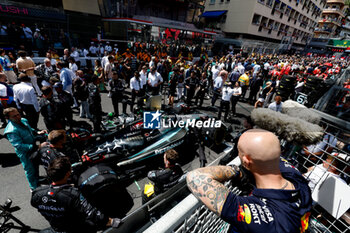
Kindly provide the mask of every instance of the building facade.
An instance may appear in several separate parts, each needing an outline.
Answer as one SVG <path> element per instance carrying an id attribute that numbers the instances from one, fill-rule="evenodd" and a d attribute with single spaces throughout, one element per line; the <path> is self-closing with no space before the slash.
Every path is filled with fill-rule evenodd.
<path id="1" fill-rule="evenodd" d="M 321 17 L 321 18 L 318 23 L 318 27 L 315 30 L 315 37 L 318 38 L 332 38 L 341 36 L 340 34 L 342 26 L 344 23 L 346 10 L 347 6 L 345 4 L 345 0 L 327 0 L 327 2 L 326 6 L 323 10 Z"/>
<path id="2" fill-rule="evenodd" d="M 208 0 L 205 4 L 205 11 L 202 17 L 206 25 L 210 28 L 222 31 L 225 37 L 240 39 L 244 42 L 242 46 L 246 51 L 271 52 L 281 49 L 289 50 L 293 48 L 300 50 L 310 41 L 321 15 L 323 9 L 326 5 L 326 0 L 246 0 L 242 1 L 220 0 Z"/>
<path id="3" fill-rule="evenodd" d="M 161 42 L 165 43 L 179 40 L 183 41 L 194 42 L 201 39 L 210 38 L 217 33 L 211 31 L 207 32 L 197 28 L 196 23 L 199 19 L 198 15 L 201 15 L 204 8 L 204 1 L 196 0 L 127 0 L 100 0 L 101 11 L 104 31 L 103 38 L 107 39 L 129 41 L 137 42 L 141 41 L 154 42 Z"/>
<path id="4" fill-rule="evenodd" d="M 38 50 L 45 51 L 49 48 L 54 48 L 58 50 L 73 46 L 85 46 L 85 42 L 89 43 L 89 39 L 96 38 L 101 28 L 101 20 L 98 0 L 57 0 L 53 1 L 37 0 L 20 0 L 18 1 L 4 0 L 0 2 L 0 25 L 2 29 L 1 33 L 6 36 L 0 37 L 0 47 L 11 49 L 16 48 L 20 45 L 30 45 L 23 35 L 23 27 L 29 27 L 33 33 L 32 46 L 26 46 L 27 49 L 36 51 Z M 37 31 L 38 38 L 34 38 Z"/>

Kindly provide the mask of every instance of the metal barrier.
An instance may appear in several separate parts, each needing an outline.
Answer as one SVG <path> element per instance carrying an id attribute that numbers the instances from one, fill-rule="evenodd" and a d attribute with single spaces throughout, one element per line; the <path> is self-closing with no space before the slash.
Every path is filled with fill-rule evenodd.
<path id="1" fill-rule="evenodd" d="M 312 189 L 312 193 L 315 194 L 317 187 L 319 192 L 323 184 L 325 184 L 329 176 L 337 177 L 337 179 L 342 179 L 346 187 L 350 188 L 345 182 L 349 185 L 350 179 L 350 155 L 348 149 L 344 147 L 350 144 L 350 128 L 348 122 L 346 122 L 315 110 L 318 113 L 322 116 L 322 124 L 325 130 L 325 137 L 323 141 L 312 147 L 313 151 L 307 156 L 299 152 L 304 148 L 281 140 L 282 148 L 284 148 L 284 158 L 296 166 L 303 172 L 306 179 L 310 180 L 309 186 L 313 181 L 315 186 Z M 178 233 L 187 232 L 228 232 L 229 225 L 214 214 L 203 205 L 191 194 L 187 198 L 180 203 L 145 231 L 147 233 L 174 232 Z M 349 210 L 341 216 L 336 218 L 332 215 L 331 210 L 323 208 L 319 203 L 315 202 L 311 213 L 308 231 L 313 233 L 324 232 L 342 232 L 340 233 L 350 232 L 350 217 Z M 333 157 L 332 152 L 342 153 L 346 158 Z M 332 202 L 338 194 L 328 196 L 329 201 Z M 233 187 L 228 188 L 239 195 L 240 191 Z M 350 196 L 350 190 L 346 195 L 348 201 Z M 318 169 L 323 166 L 327 166 L 329 168 L 322 169 Z M 339 175 L 331 174 L 330 171 L 337 173 Z M 238 162 L 236 157 L 234 164 Z M 332 190 L 326 190 L 330 194 Z M 325 140 L 327 137 L 332 140 Z"/>

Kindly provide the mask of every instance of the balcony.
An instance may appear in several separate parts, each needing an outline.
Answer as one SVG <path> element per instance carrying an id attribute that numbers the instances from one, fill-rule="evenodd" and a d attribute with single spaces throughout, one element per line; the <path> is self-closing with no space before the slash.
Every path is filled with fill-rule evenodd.
<path id="1" fill-rule="evenodd" d="M 327 3 L 330 4 L 339 4 L 343 6 L 345 5 L 345 0 L 327 0 Z"/>
<path id="2" fill-rule="evenodd" d="M 316 34 L 331 34 L 333 30 L 328 28 L 316 28 L 314 32 Z"/>
<path id="3" fill-rule="evenodd" d="M 338 26 L 341 26 L 341 22 L 340 20 L 330 19 L 322 19 L 318 21 L 318 24 L 334 24 Z"/>
<path id="4" fill-rule="evenodd" d="M 345 17 L 344 12 L 345 11 L 335 8 L 325 8 L 322 13 L 325 15 L 328 14 L 337 14 L 341 16 L 341 17 Z"/>

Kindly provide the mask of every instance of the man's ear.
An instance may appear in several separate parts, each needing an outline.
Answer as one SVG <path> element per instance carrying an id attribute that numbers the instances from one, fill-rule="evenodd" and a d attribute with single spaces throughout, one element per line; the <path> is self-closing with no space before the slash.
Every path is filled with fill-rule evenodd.
<path id="1" fill-rule="evenodd" d="M 242 163 L 245 168 L 249 170 L 250 170 L 252 165 L 252 161 L 249 155 L 243 155 L 242 159 Z"/>

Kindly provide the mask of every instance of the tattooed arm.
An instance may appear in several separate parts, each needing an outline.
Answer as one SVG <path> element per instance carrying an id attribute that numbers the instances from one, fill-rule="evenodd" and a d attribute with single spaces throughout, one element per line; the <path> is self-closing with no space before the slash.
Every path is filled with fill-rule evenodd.
<path id="1" fill-rule="evenodd" d="M 188 173 L 186 180 L 187 180 L 187 185 L 193 194 L 197 198 L 203 202 L 209 209 L 219 216 L 221 215 L 222 208 L 226 200 L 226 198 L 229 193 L 229 191 L 222 183 L 231 179 L 238 175 L 238 171 L 229 166 L 214 166 L 212 167 L 206 167 L 197 169 Z"/>

